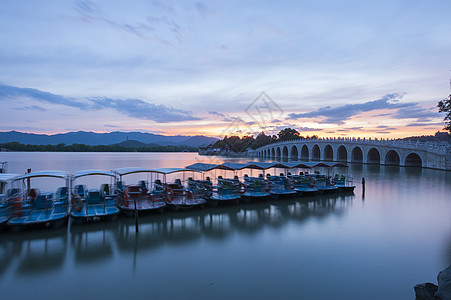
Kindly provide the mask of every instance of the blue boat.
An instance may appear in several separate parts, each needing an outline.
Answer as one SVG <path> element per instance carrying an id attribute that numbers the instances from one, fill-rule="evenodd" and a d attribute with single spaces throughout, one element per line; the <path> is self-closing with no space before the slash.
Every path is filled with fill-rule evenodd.
<path id="1" fill-rule="evenodd" d="M 353 180 L 352 176 L 338 175 L 337 173 L 334 177 L 333 182 L 336 188 L 337 187 L 338 188 L 340 192 L 349 193 L 353 193 L 354 190 L 356 186 L 354 185 L 353 184 Z"/>
<path id="2" fill-rule="evenodd" d="M 14 178 L 14 183 L 21 184 L 26 188 L 20 189 L 24 192 L 16 194 L 19 195 L 13 201 L 13 213 L 11 219 L 7 222 L 8 226 L 18 229 L 25 227 L 38 226 L 59 227 L 66 223 L 68 215 L 70 176 L 68 172 L 62 171 L 42 171 L 27 173 Z M 65 184 L 57 189 L 56 192 L 40 192 L 38 188 L 31 188 L 31 179 L 37 178 L 53 178 L 62 179 Z"/>
<path id="3" fill-rule="evenodd" d="M 203 191 L 203 196 L 205 200 L 206 198 L 208 204 L 212 206 L 218 206 L 218 204 L 236 204 L 240 202 L 241 194 L 245 193 L 245 186 L 239 180 L 235 179 L 226 179 L 219 175 L 215 184 L 211 181 L 209 177 L 203 180 L 197 182 L 201 187 Z M 230 170 L 234 171 L 235 169 L 224 164 L 215 164 L 198 163 L 185 167 L 188 169 L 195 170 L 203 173 L 214 170 Z"/>
<path id="4" fill-rule="evenodd" d="M 315 184 L 313 178 L 305 175 L 301 172 L 301 174 L 297 175 L 288 175 L 288 177 L 292 178 L 295 182 L 295 186 L 294 190 L 300 194 L 305 196 L 309 195 L 313 195 L 319 192 L 319 191 L 316 187 L 315 189 Z"/>
<path id="5" fill-rule="evenodd" d="M 72 193 L 72 199 L 71 203 L 70 216 L 74 219 L 77 224 L 95 220 L 108 219 L 115 219 L 120 210 L 116 205 L 116 198 L 114 194 L 109 192 L 111 191 L 110 184 L 102 184 L 99 189 L 87 189 L 85 185 L 80 184 L 73 186 Z M 86 176 L 106 176 L 110 178 L 110 181 L 115 179 L 115 173 L 104 170 L 83 170 L 75 173 L 72 178 L 72 186 L 76 180 Z"/>
<path id="6" fill-rule="evenodd" d="M 338 187 L 336 187 L 331 176 L 328 176 L 317 173 L 315 173 L 310 175 L 312 179 L 313 177 L 314 187 L 321 193 L 330 193 L 337 192 L 339 191 Z"/>
<path id="7" fill-rule="evenodd" d="M 296 182 L 292 179 L 287 177 L 282 174 L 279 175 L 281 176 L 272 176 L 268 174 L 267 175 L 267 180 L 269 180 L 271 184 L 271 187 L 269 192 L 271 196 L 271 198 L 275 199 L 279 199 L 281 197 L 287 197 L 296 195 L 298 193 L 294 190 Z"/>
<path id="8" fill-rule="evenodd" d="M 13 178 L 17 177 L 19 174 L 0 173 L 0 226 L 3 227 L 8 222 L 12 215 L 13 209 L 12 200 L 18 196 L 19 189 L 12 189 L 10 185 Z"/>

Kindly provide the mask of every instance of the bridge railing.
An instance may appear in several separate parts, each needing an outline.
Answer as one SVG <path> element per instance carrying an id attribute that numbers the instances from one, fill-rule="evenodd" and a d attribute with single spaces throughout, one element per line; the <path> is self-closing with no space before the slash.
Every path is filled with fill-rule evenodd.
<path id="1" fill-rule="evenodd" d="M 251 153 L 256 152 L 270 148 L 278 146 L 282 146 L 295 144 L 300 143 L 319 143 L 330 142 L 335 143 L 339 142 L 347 144 L 356 144 L 360 145 L 397 147 L 398 148 L 419 150 L 441 154 L 451 153 L 451 144 L 444 142 L 425 142 L 415 141 L 393 140 L 389 139 L 355 138 L 343 137 L 345 138 L 329 138 L 307 139 L 296 139 L 272 143 L 251 151 Z"/>

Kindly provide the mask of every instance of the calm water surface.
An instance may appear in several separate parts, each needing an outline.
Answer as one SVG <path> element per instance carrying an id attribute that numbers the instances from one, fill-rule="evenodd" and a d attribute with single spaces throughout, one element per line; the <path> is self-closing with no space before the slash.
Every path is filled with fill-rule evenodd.
<path id="1" fill-rule="evenodd" d="M 180 212 L 167 211 L 160 215 L 140 216 L 140 231 L 136 236 L 133 218 L 120 217 L 117 222 L 102 222 L 59 229 L 37 230 L 15 233 L 4 231 L 0 233 L 0 287 L 2 299 L 101 299 L 250 299 L 414 299 L 413 286 L 417 283 L 435 281 L 438 272 L 451 264 L 451 172 L 433 170 L 363 165 L 351 165 L 349 171 L 359 183 L 364 176 L 366 180 L 365 196 L 358 182 L 354 195 L 319 196 Z M 153 167 L 181 167 L 200 161 L 207 162 L 219 158 L 200 157 L 192 153 L 0 153 L 0 161 L 9 161 L 8 172 L 23 173 L 29 168 L 33 170 L 58 169 L 72 172 L 91 168 L 111 169 L 134 166 Z M 97 187 L 101 179 L 95 178 L 89 183 Z"/>

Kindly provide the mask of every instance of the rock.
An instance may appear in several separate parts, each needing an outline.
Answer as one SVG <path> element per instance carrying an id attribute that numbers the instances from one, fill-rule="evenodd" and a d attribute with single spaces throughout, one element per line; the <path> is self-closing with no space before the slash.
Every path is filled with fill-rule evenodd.
<path id="1" fill-rule="evenodd" d="M 434 296 L 438 289 L 437 285 L 436 285 L 432 283 L 421 283 L 423 284 L 418 284 L 414 286 L 415 294 L 415 300 L 436 300 L 435 296 Z"/>
<path id="2" fill-rule="evenodd" d="M 444 270 L 439 273 L 437 277 L 438 287 L 438 289 L 435 295 L 438 298 L 442 300 L 451 300 L 451 265 Z"/>

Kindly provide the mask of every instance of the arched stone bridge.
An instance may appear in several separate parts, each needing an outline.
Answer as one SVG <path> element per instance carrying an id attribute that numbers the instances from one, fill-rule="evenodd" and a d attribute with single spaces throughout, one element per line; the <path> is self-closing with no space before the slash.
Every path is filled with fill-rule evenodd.
<path id="1" fill-rule="evenodd" d="M 446 170 L 451 170 L 451 146 L 447 144 L 432 143 L 428 142 L 424 143 L 398 140 L 389 140 L 350 138 L 322 138 L 318 139 L 294 140 L 279 142 L 267 145 L 254 150 L 249 150 L 247 155 L 267 159 L 285 159 L 307 161 L 305 160 L 355 162 L 360 163 L 390 165 L 407 166 L 415 166 Z"/>

